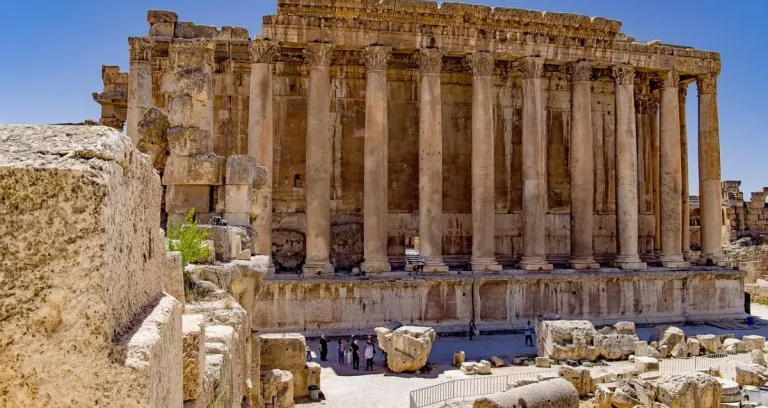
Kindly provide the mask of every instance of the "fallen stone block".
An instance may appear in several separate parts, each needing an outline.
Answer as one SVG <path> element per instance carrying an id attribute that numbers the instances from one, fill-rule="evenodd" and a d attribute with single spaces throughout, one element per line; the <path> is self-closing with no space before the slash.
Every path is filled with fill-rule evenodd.
<path id="1" fill-rule="evenodd" d="M 293 376 L 291 372 L 286 370 L 269 370 L 261 372 L 262 392 L 263 399 L 266 407 L 273 408 L 290 408 L 294 407 L 294 392 Z"/>
<path id="2" fill-rule="evenodd" d="M 459 369 L 464 362 L 465 360 L 465 352 L 463 351 L 458 351 L 454 353 L 453 358 L 453 366 Z"/>
<path id="3" fill-rule="evenodd" d="M 610 360 L 627 359 L 627 357 L 635 352 L 635 344 L 639 339 L 636 335 L 620 334 L 601 335 L 599 334 L 594 337 L 594 343 L 600 357 Z"/>
<path id="4" fill-rule="evenodd" d="M 584 367 L 577 367 L 575 368 L 567 366 L 560 366 L 558 370 L 558 374 L 570 382 L 576 389 L 580 397 L 585 397 L 595 391 L 595 385 L 593 382 L 590 370 Z"/>
<path id="5" fill-rule="evenodd" d="M 723 341 L 723 346 L 727 353 L 734 353 L 743 351 L 747 351 L 742 342 L 743 341 L 733 338 L 728 338 Z"/>
<path id="6" fill-rule="evenodd" d="M 505 365 L 504 361 L 500 358 L 496 356 L 492 356 L 490 360 L 493 365 L 493 367 L 502 367 Z"/>
<path id="7" fill-rule="evenodd" d="M 636 357 L 634 363 L 636 369 L 641 373 L 652 371 L 659 371 L 659 362 L 657 359 L 645 356 Z"/>
<path id="8" fill-rule="evenodd" d="M 701 345 L 698 339 L 692 338 L 688 338 L 687 341 L 687 345 L 691 356 L 699 356 L 701 353 Z"/>
<path id="9" fill-rule="evenodd" d="M 571 360 L 585 360 L 594 361 L 599 357 L 599 351 L 594 345 L 594 338 L 598 334 L 591 322 L 580 320 L 557 320 L 549 321 L 545 320 L 537 322 L 536 326 L 537 342 L 537 355 L 558 361 Z"/>
<path id="10" fill-rule="evenodd" d="M 754 386 L 761 387 L 768 383 L 768 368 L 762 366 L 758 364 L 750 363 L 732 362 L 731 364 L 734 366 L 736 374 L 736 381 L 742 388 L 749 385 Z"/>
<path id="11" fill-rule="evenodd" d="M 671 408 L 697 407 L 704 408 L 718 408 L 722 391 L 722 387 L 716 378 L 702 373 L 694 372 L 695 373 L 675 374 L 662 376 L 656 383 L 658 387 L 657 401 Z"/>
<path id="12" fill-rule="evenodd" d="M 709 334 L 711 335 L 698 335 L 697 339 L 702 347 L 706 354 L 716 354 L 722 350 L 722 344 L 720 338 L 717 336 Z"/>
<path id="13" fill-rule="evenodd" d="M 619 322 L 614 325 L 617 334 L 632 335 L 636 335 L 635 322 L 624 321 L 626 322 Z"/>
<path id="14" fill-rule="evenodd" d="M 680 342 L 673 347 L 670 353 L 671 357 L 680 359 L 681 358 L 687 358 L 689 353 L 689 350 L 686 342 Z"/>
<path id="15" fill-rule="evenodd" d="M 468 375 L 473 375 L 480 374 L 484 375 L 491 374 L 491 363 L 485 360 L 481 360 L 480 362 L 466 362 L 462 364 L 460 368 L 462 372 Z"/>
<path id="16" fill-rule="evenodd" d="M 765 367 L 767 365 L 764 352 L 761 350 L 752 350 L 750 351 L 751 357 L 751 362 Z"/>
<path id="17" fill-rule="evenodd" d="M 656 348 L 660 350 L 663 346 L 667 345 L 669 352 L 677 344 L 685 341 L 685 335 L 682 329 L 674 326 L 662 326 L 655 328 L 649 341 L 658 343 Z"/>
<path id="18" fill-rule="evenodd" d="M 757 335 L 746 335 L 742 337 L 743 347 L 747 350 L 764 350 L 765 346 L 765 337 Z"/>
<path id="19" fill-rule="evenodd" d="M 433 345 L 436 335 L 435 331 L 430 327 L 408 326 L 403 326 L 393 330 L 382 327 L 375 328 L 380 348 L 387 353 L 387 364 L 389 369 L 394 372 L 410 372 L 418 370 L 425 366 Z"/>
<path id="20" fill-rule="evenodd" d="M 515 407 L 538 408 L 579 408 L 579 396 L 577 390 L 571 383 L 564 379 L 559 378 L 543 382 L 528 385 L 513 389 L 500 393 L 478 399 L 473 403 L 473 408 L 504 408 Z"/>
<path id="21" fill-rule="evenodd" d="M 535 362 L 535 366 L 541 368 L 549 368 L 551 362 L 549 358 L 545 357 L 536 357 Z"/>

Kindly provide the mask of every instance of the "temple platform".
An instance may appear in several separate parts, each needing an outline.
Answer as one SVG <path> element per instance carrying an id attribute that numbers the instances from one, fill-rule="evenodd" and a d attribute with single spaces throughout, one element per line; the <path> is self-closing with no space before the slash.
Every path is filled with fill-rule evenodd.
<path id="1" fill-rule="evenodd" d="M 253 325 L 264 331 L 339 332 L 348 333 L 352 331 L 368 332 L 375 327 L 397 321 L 407 324 L 429 325 L 441 332 L 463 331 L 473 317 L 481 331 L 514 330 L 523 327 L 526 321 L 547 314 L 556 314 L 565 319 L 585 319 L 597 324 L 608 324 L 624 320 L 633 321 L 637 324 L 679 323 L 693 323 L 715 318 L 745 318 L 743 271 L 714 267 L 693 267 L 682 270 L 652 267 L 644 271 L 625 271 L 609 268 L 591 271 L 559 270 L 543 273 L 525 273 L 518 270 L 507 270 L 497 274 L 475 274 L 471 272 L 453 272 L 441 275 L 410 275 L 405 272 L 393 272 L 385 275 L 363 276 L 340 275 L 305 277 L 289 274 L 278 274 L 263 280 L 261 291 L 254 303 Z"/>

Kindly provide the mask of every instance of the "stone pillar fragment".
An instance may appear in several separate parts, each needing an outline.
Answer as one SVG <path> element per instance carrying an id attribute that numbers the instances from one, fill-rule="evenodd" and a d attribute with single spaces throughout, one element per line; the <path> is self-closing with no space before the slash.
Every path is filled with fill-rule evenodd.
<path id="1" fill-rule="evenodd" d="M 388 225 L 388 105 L 387 64 L 391 51 L 391 47 L 374 46 L 366 48 L 367 79 L 366 100 L 364 183 L 364 261 L 360 269 L 367 273 L 376 273 L 387 272 L 391 270 L 387 255 Z"/>
<path id="2" fill-rule="evenodd" d="M 569 68 L 572 94 L 571 103 L 571 147 L 570 151 L 571 193 L 571 253 L 570 266 L 575 269 L 598 269 L 599 265 L 594 261 L 593 240 L 594 202 L 594 161 L 591 104 L 591 64 L 586 62 L 573 63 Z"/>
<path id="3" fill-rule="evenodd" d="M 690 205 L 689 180 L 688 145 L 686 107 L 688 82 L 680 82 L 678 89 L 681 145 L 681 171 L 682 189 L 681 193 L 682 199 L 682 218 L 681 223 L 682 227 L 681 234 L 681 249 L 684 257 L 688 262 L 690 259 Z"/>
<path id="4" fill-rule="evenodd" d="M 660 147 L 659 151 L 660 163 L 660 178 L 661 242 L 660 255 L 659 259 L 664 267 L 686 267 L 691 266 L 683 260 L 681 245 L 682 198 L 681 155 L 680 125 L 678 88 L 679 78 L 675 71 L 668 71 L 661 74 L 660 104 Z"/>
<path id="5" fill-rule="evenodd" d="M 224 216 L 230 225 L 241 226 L 250 226 L 250 215 L 252 207 L 252 198 L 253 186 L 257 165 L 256 158 L 249 155 L 232 155 L 227 158 L 225 178 L 225 211 Z"/>
<path id="6" fill-rule="evenodd" d="M 615 81 L 616 115 L 616 161 L 617 245 L 618 249 L 615 261 L 617 267 L 624 269 L 637 270 L 646 268 L 646 264 L 640 261 L 638 253 L 638 240 L 639 214 L 637 184 L 637 155 L 633 80 L 635 73 L 633 67 L 625 65 L 613 66 L 613 74 Z"/>
<path id="7" fill-rule="evenodd" d="M 422 49 L 420 55 L 421 81 L 419 151 L 419 232 L 420 254 L 425 261 L 424 273 L 448 273 L 448 267 L 442 262 L 442 185 L 443 181 L 442 170 L 442 116 L 441 112 L 442 104 L 441 87 L 442 53 L 436 49 Z"/>
<path id="8" fill-rule="evenodd" d="M 332 45 L 328 44 L 312 43 L 305 50 L 305 57 L 309 70 L 309 74 L 306 163 L 307 184 L 306 209 L 307 218 L 306 241 L 306 260 L 302 271 L 309 274 L 326 274 L 333 273 L 334 269 L 329 261 L 330 247 L 330 193 L 333 155 L 330 122 L 331 89 L 330 84 L 330 68 Z"/>
<path id="9" fill-rule="evenodd" d="M 529 271 L 552 270 L 552 265 L 546 262 L 546 215 L 547 211 L 546 148 L 545 122 L 546 114 L 542 86 L 542 79 L 544 64 L 544 58 L 536 57 L 527 57 L 521 59 L 518 66 L 523 76 L 523 134 L 522 139 L 523 161 L 523 253 L 520 265 L 521 269 Z"/>
<path id="10" fill-rule="evenodd" d="M 274 131 L 272 85 L 272 65 L 279 52 L 279 44 L 271 41 L 256 40 L 250 43 L 251 66 L 249 110 L 248 155 L 256 158 L 256 163 L 266 168 L 266 182 L 262 189 L 256 190 L 252 205 L 251 213 L 253 221 L 251 225 L 257 235 L 256 251 L 269 257 L 272 266 L 272 213 L 273 161 L 273 143 Z"/>
<path id="11" fill-rule="evenodd" d="M 493 114 L 493 80 L 494 60 L 492 54 L 485 52 L 477 52 L 471 57 L 470 62 L 473 72 L 472 136 L 472 180 L 471 184 L 472 192 L 472 250 L 471 267 L 474 272 L 500 272 L 503 268 L 495 261 L 495 242 L 494 238 L 495 228 L 494 218 L 495 208 L 494 185 L 494 147 Z"/>
<path id="12" fill-rule="evenodd" d="M 126 124 L 127 122 L 126 134 L 131 140 L 134 146 L 138 143 L 139 138 L 138 125 L 145 111 L 152 106 L 152 71 L 150 61 L 153 47 L 153 43 L 149 38 L 143 37 L 129 37 L 129 77 L 127 103 Z"/>
<path id="13" fill-rule="evenodd" d="M 703 263 L 709 261 L 716 263 L 722 259 L 721 222 L 721 179 L 720 156 L 719 126 L 717 92 L 717 73 L 708 73 L 697 76 L 699 123 L 698 129 L 699 183 L 701 234 L 701 259 Z"/>

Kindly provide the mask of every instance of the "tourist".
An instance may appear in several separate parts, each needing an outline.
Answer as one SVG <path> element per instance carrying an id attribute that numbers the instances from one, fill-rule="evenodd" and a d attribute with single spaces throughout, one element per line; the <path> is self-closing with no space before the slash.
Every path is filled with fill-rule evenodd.
<path id="1" fill-rule="evenodd" d="M 477 330 L 474 319 L 471 319 L 469 325 L 469 337 L 470 341 L 471 341 L 475 340 L 473 338 L 476 334 L 476 330 Z"/>
<path id="2" fill-rule="evenodd" d="M 366 366 L 365 370 L 368 371 L 373 371 L 374 346 L 373 345 L 371 341 L 368 341 L 365 350 L 364 354 L 366 361 Z"/>
<path id="3" fill-rule="evenodd" d="M 533 329 L 529 320 L 526 325 L 524 330 L 525 338 L 525 346 L 529 346 L 529 342 L 531 347 L 533 346 L 533 341 L 532 337 L 533 333 Z"/>
<path id="4" fill-rule="evenodd" d="M 328 347 L 328 342 L 325 336 L 326 335 L 321 335 L 320 344 L 320 358 L 323 362 L 327 361 Z"/>
<path id="5" fill-rule="evenodd" d="M 345 347 L 343 343 L 341 338 L 339 339 L 338 340 L 338 361 L 339 365 L 344 365 L 345 349 Z"/>
<path id="6" fill-rule="evenodd" d="M 346 365 L 351 365 L 352 358 L 351 347 L 348 340 L 345 340 L 344 343 L 345 364 Z"/>
<path id="7" fill-rule="evenodd" d="M 359 347 L 357 341 L 358 340 L 354 340 L 352 344 L 352 363 L 353 369 L 358 370 L 359 368 L 360 357 L 359 352 Z"/>
<path id="8" fill-rule="evenodd" d="M 305 346 L 306 356 L 306 361 L 309 362 L 312 360 L 312 352 L 310 347 L 309 346 Z"/>

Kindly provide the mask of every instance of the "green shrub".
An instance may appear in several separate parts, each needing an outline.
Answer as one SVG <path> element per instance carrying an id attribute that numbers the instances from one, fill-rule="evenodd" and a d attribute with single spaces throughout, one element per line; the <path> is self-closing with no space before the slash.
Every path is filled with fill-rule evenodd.
<path id="1" fill-rule="evenodd" d="M 183 266 L 208 258 L 209 254 L 209 248 L 203 245 L 204 241 L 208 240 L 211 235 L 209 231 L 198 226 L 195 216 L 195 212 L 193 208 L 186 216 L 182 222 L 178 223 L 169 220 L 167 229 L 168 247 L 168 251 L 177 251 L 181 253 Z"/>

